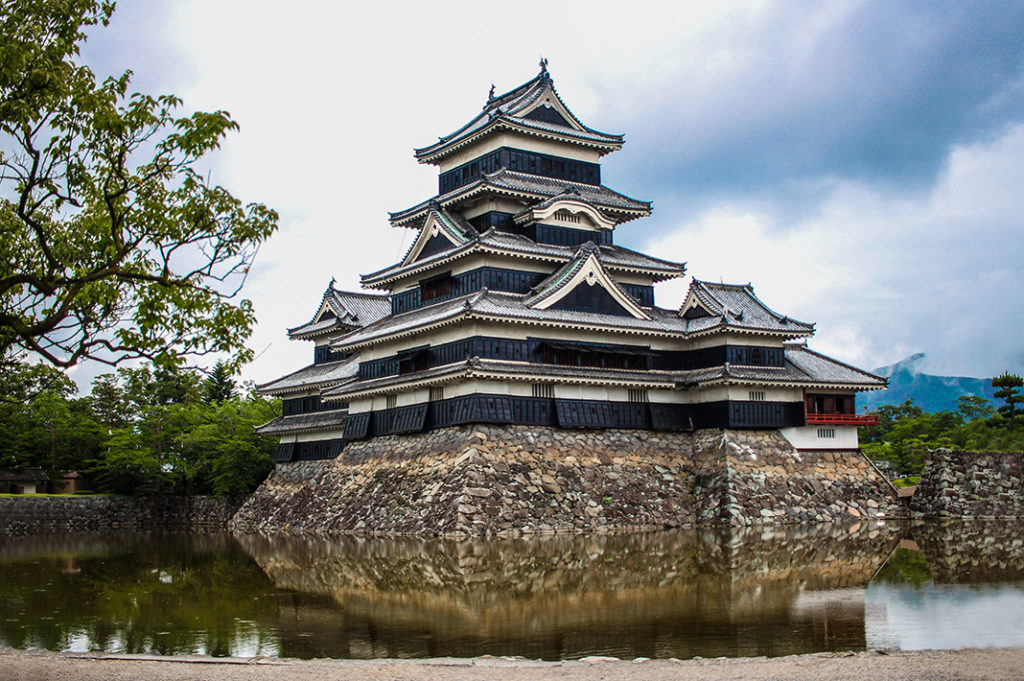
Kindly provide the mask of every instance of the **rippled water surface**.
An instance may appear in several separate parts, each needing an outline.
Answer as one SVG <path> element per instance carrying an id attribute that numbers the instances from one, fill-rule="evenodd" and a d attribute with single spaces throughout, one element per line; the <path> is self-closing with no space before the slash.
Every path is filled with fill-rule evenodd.
<path id="1" fill-rule="evenodd" d="M 558 660 L 593 655 L 664 658 L 777 655 L 836 650 L 1024 645 L 1024 547 L 1009 524 L 902 527 L 812 526 L 750 531 L 675 531 L 661 533 L 454 541 L 434 539 L 333 539 L 257 536 L 128 534 L 0 539 L 0 646 L 141 653 L 350 658 L 508 655 Z"/>

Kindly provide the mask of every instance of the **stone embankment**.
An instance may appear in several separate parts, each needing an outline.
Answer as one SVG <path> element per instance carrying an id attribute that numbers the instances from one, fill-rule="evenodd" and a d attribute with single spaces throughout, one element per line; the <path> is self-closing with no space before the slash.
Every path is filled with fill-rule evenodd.
<path id="1" fill-rule="evenodd" d="M 894 490 L 859 451 L 798 452 L 776 431 L 701 431 L 692 434 L 626 430 L 594 431 L 535 427 L 470 425 L 415 435 L 375 438 L 350 444 L 336 460 L 281 464 L 240 509 L 230 524 L 235 531 L 287 531 L 372 534 L 492 535 L 640 529 L 717 524 L 731 525 L 845 521 L 890 516 L 898 512 Z"/>
<path id="2" fill-rule="evenodd" d="M 49 497 L 18 496 L 0 498 L 0 535 L 22 535 L 44 532 L 75 532 L 114 529 L 155 529 L 166 530 L 223 529 L 239 507 L 240 499 L 219 499 L 207 497 Z"/>
<path id="3" fill-rule="evenodd" d="M 1024 453 L 986 453 L 968 452 L 949 449 L 938 449 L 930 452 L 919 484 L 910 502 L 910 508 L 916 515 L 927 517 L 989 518 L 1024 518 Z"/>

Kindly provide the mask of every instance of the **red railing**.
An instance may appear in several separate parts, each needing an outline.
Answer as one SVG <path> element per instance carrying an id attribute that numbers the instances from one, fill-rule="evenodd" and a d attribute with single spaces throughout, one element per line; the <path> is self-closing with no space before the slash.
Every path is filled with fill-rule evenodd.
<path id="1" fill-rule="evenodd" d="M 836 414 L 810 413 L 806 415 L 806 423 L 809 425 L 844 425 L 867 426 L 873 426 L 878 424 L 878 417 L 873 415 Z"/>

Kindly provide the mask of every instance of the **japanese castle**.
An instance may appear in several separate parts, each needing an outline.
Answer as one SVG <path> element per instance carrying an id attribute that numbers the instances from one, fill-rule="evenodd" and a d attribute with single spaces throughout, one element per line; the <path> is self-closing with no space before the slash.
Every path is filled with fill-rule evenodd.
<path id="1" fill-rule="evenodd" d="M 874 418 L 855 414 L 855 393 L 884 387 L 885 380 L 810 350 L 805 344 L 814 326 L 774 311 L 757 297 L 752 286 L 693 280 L 681 306 L 657 307 L 653 284 L 683 277 L 686 266 L 616 245 L 615 230 L 651 213 L 651 205 L 602 185 L 600 159 L 622 147 L 625 138 L 588 128 L 565 106 L 543 61 L 537 77 L 502 95 L 490 94 L 482 111 L 461 128 L 414 152 L 417 161 L 439 167 L 438 195 L 390 215 L 391 226 L 415 230 L 414 242 L 400 262 L 360 277 L 366 292 L 352 293 L 328 287 L 310 321 L 288 331 L 290 338 L 314 341 L 313 364 L 260 387 L 262 393 L 283 398 L 283 414 L 257 431 L 280 436 L 277 463 L 335 458 L 353 441 L 431 431 L 466 424 L 511 424 L 557 428 L 695 432 L 703 429 L 778 430 L 796 449 L 857 450 L 857 428 Z"/>

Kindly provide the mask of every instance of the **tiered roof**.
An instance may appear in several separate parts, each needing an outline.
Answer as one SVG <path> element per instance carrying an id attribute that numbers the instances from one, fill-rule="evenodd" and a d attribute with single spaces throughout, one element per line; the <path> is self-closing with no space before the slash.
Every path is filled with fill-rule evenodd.
<path id="1" fill-rule="evenodd" d="M 679 387 L 690 387 L 705 384 L 783 385 L 804 388 L 874 390 L 884 388 L 887 382 L 884 378 L 856 368 L 811 350 L 802 344 L 787 343 L 784 347 L 784 366 L 778 367 L 722 365 L 683 372 L 678 377 Z"/>
<path id="2" fill-rule="evenodd" d="M 290 338 L 309 339 L 339 331 L 347 331 L 368 325 L 390 314 L 390 303 L 387 295 L 377 293 L 340 291 L 334 288 L 332 281 L 322 296 L 320 305 L 310 322 L 287 330 Z"/>
<path id="3" fill-rule="evenodd" d="M 379 349 L 364 375 L 389 374 L 360 380 L 358 354 L 344 360 L 311 365 L 260 387 L 262 392 L 281 396 L 318 394 L 333 404 L 469 380 L 569 384 L 680 392 L 708 386 L 759 385 L 809 389 L 867 390 L 883 388 L 886 380 L 786 341 L 812 336 L 815 326 L 775 312 L 756 296 L 752 286 L 693 280 L 681 309 L 655 308 L 649 284 L 684 276 L 686 266 L 611 244 L 599 245 L 619 223 L 650 214 L 651 205 L 598 185 L 501 168 L 389 217 L 392 224 L 421 230 L 400 262 L 361 277 L 362 286 L 401 293 L 396 309 L 416 308 L 392 315 L 388 295 L 340 292 L 329 286 L 313 320 L 288 332 L 292 338 L 332 338 L 331 350 L 352 353 L 373 345 Z M 489 154 L 486 168 L 513 163 L 493 150 L 510 142 L 506 138 L 476 145 L 492 133 L 507 132 L 559 142 L 570 159 L 595 159 L 622 146 L 624 137 L 600 132 L 583 125 L 561 100 L 543 62 L 539 76 L 501 96 L 490 96 L 482 112 L 458 130 L 415 152 L 419 162 L 440 164 L 445 172 L 460 172 L 459 182 L 484 168 L 483 160 L 451 169 L 445 158 L 462 153 L 452 166 L 478 154 Z M 541 345 L 546 363 L 473 357 L 434 367 L 476 342 L 437 352 L 412 372 L 394 350 L 412 344 L 421 350 L 439 338 L 434 332 L 472 321 L 491 322 L 502 338 L 531 339 L 529 356 Z M 347 408 L 281 417 L 259 428 L 259 432 L 285 434 L 322 430 L 340 432 L 346 422 Z M 512 217 L 481 232 L 497 216 L 484 214 L 479 230 L 466 218 L 468 206 Z M 613 359 L 578 361 L 634 368 L 604 368 L 566 364 L 565 356 L 581 358 L 587 353 L 604 353 Z M 560 170 L 536 169 L 598 180 L 595 168 L 563 165 Z M 487 280 L 524 287 L 517 293 L 481 289 L 458 294 Z M 475 279 L 462 274 L 484 266 L 530 273 L 512 278 L 489 271 Z M 709 368 L 639 370 L 636 366 L 697 366 L 709 362 L 722 362 Z M 700 392 L 668 399 L 679 404 L 700 403 Z M 770 362 L 772 366 L 730 364 L 719 357 Z M 542 159 L 552 145 L 529 145 L 522 148 Z M 721 334 L 716 343 L 686 343 L 691 338 Z M 572 243 L 593 239 L 574 246 L 543 243 L 523 235 Z M 403 291 L 417 279 L 422 280 L 421 297 Z M 446 334 L 445 339 L 468 340 L 469 332 Z M 441 186 L 453 186 L 452 175 L 442 175 Z M 754 352 L 771 347 L 770 361 Z M 652 357 L 651 362 L 639 362 L 629 355 Z M 521 346 L 505 355 L 522 357 Z M 446 271 L 452 276 L 426 279 Z M 498 199 L 480 206 L 482 198 Z M 522 289 L 540 280 L 529 292 Z"/>
<path id="4" fill-rule="evenodd" d="M 684 331 L 687 335 L 730 329 L 740 331 L 761 331 L 786 334 L 793 338 L 813 335 L 815 325 L 796 320 L 773 311 L 756 296 L 751 284 L 728 284 L 703 281 L 693 279 L 686 299 L 678 313 L 685 322 Z"/>
<path id="5" fill-rule="evenodd" d="M 270 382 L 258 386 L 258 390 L 263 394 L 283 396 L 293 393 L 330 387 L 354 380 L 358 373 L 359 357 L 350 357 L 345 359 L 331 362 L 312 364 Z"/>
<path id="6" fill-rule="evenodd" d="M 532 80 L 508 92 L 498 96 L 490 95 L 480 114 L 451 134 L 439 137 L 438 142 L 413 151 L 420 163 L 434 163 L 494 131 L 504 130 L 542 138 L 566 141 L 593 148 L 603 155 L 622 147 L 623 135 L 601 132 L 585 126 L 569 109 L 558 94 L 548 71 L 546 60 L 542 60 L 540 73 Z M 543 118 L 529 115 L 542 107 L 557 115 L 548 115 Z"/>
<path id="7" fill-rule="evenodd" d="M 485 288 L 470 294 L 392 316 L 345 336 L 334 343 L 334 347 L 348 350 L 389 340 L 414 335 L 469 319 L 487 320 L 521 324 L 601 331 L 605 330 L 637 335 L 686 337 L 724 332 L 779 336 L 788 339 L 813 335 L 813 325 L 795 321 L 774 313 L 760 303 L 746 287 L 732 287 L 736 290 L 748 290 L 745 308 L 738 312 L 728 311 L 719 316 L 687 319 L 675 311 L 654 307 L 640 307 L 646 318 L 622 315 L 553 308 L 544 309 L 531 306 L 527 297 L 520 294 L 491 291 Z"/>
<path id="8" fill-rule="evenodd" d="M 600 286 L 627 312 L 635 318 L 649 320 L 650 316 L 640 307 L 639 302 L 623 290 L 613 278 L 609 276 L 602 263 L 600 249 L 592 242 L 586 242 L 577 249 L 572 259 L 535 287 L 533 292 L 523 300 L 525 306 L 537 309 L 546 309 L 559 300 L 561 296 L 580 285 Z"/>
<path id="9" fill-rule="evenodd" d="M 652 208 L 651 202 L 637 200 L 601 185 L 594 185 L 563 179 L 551 178 L 503 168 L 490 173 L 486 173 L 479 179 L 401 211 L 389 213 L 390 221 L 393 226 L 420 228 L 434 203 L 442 207 L 454 206 L 483 194 L 506 196 L 528 202 L 541 201 L 569 193 L 577 196 L 616 219 L 619 223 L 650 215 Z"/>
<path id="10" fill-rule="evenodd" d="M 453 245 L 451 249 L 408 263 L 399 263 L 361 277 L 361 282 L 364 287 L 387 288 L 399 280 L 425 272 L 474 254 L 500 255 L 555 264 L 566 263 L 574 257 L 577 247 L 538 243 L 526 237 L 502 231 L 493 228 L 474 237 L 460 246 Z M 609 270 L 650 275 L 656 282 L 678 278 L 685 273 L 685 264 L 656 258 L 618 245 L 600 245 L 601 260 Z"/>
<path id="11" fill-rule="evenodd" d="M 350 382 L 325 391 L 324 397 L 331 400 L 348 400 L 412 389 L 435 386 L 468 379 L 610 386 L 647 389 L 686 389 L 698 386 L 740 384 L 822 389 L 879 390 L 886 386 L 885 379 L 830 358 L 800 345 L 787 344 L 784 348 L 784 365 L 780 367 L 742 366 L 725 365 L 693 370 L 648 370 L 616 369 L 540 364 L 473 357 L 466 360 L 417 372 L 414 376 L 391 376 Z"/>

